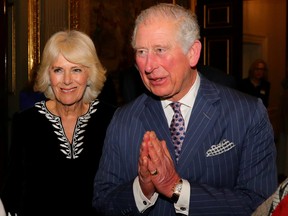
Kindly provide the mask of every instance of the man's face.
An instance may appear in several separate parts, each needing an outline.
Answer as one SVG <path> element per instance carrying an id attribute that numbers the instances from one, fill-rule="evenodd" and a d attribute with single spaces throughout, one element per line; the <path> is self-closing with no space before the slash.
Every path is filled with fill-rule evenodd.
<path id="1" fill-rule="evenodd" d="M 142 79 L 146 87 L 154 94 L 164 99 L 179 100 L 188 92 L 194 81 L 196 74 L 191 71 L 190 60 L 191 56 L 188 50 L 187 54 L 183 53 L 181 46 L 176 37 L 177 31 L 175 23 L 173 20 L 165 19 L 155 19 L 150 22 L 144 24 L 140 24 L 135 38 L 136 62 Z"/>

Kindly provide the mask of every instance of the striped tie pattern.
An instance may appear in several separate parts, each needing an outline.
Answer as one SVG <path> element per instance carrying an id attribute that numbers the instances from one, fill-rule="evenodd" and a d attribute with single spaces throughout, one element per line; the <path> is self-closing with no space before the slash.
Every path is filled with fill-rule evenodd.
<path id="1" fill-rule="evenodd" d="M 183 141 L 185 137 L 185 130 L 184 119 L 181 113 L 180 109 L 181 103 L 177 102 L 175 102 L 170 104 L 174 112 L 174 115 L 173 115 L 170 127 L 170 129 L 172 140 L 174 144 L 175 152 L 176 156 L 176 160 L 178 163 L 178 159 L 181 151 Z"/>

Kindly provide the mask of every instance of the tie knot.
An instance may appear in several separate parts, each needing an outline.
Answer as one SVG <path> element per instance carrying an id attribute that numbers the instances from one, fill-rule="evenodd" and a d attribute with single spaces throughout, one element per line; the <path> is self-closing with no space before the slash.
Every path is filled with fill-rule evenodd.
<path id="1" fill-rule="evenodd" d="M 172 102 L 174 103 L 170 103 L 170 105 L 175 113 L 179 113 L 180 112 L 180 108 L 181 104 L 180 102 Z"/>

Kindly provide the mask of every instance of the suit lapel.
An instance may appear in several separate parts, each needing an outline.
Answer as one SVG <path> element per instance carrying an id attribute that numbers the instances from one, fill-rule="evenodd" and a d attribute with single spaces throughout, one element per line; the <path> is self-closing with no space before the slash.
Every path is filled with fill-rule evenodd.
<path id="1" fill-rule="evenodd" d="M 219 115 L 219 111 L 217 108 L 216 102 L 220 100 L 218 93 L 218 91 L 211 82 L 201 76 L 201 81 L 197 96 L 190 118 L 187 130 L 186 131 L 186 136 L 182 148 L 178 164 L 179 164 L 178 170 L 187 168 L 193 159 L 193 156 L 196 154 L 203 143 L 204 138 L 207 137 L 211 129 L 215 123 Z M 144 103 L 144 107 L 143 111 L 140 116 L 145 131 L 151 130 L 155 131 L 156 135 L 158 136 L 159 140 L 165 140 L 170 153 L 176 167 L 176 164 L 174 148 L 171 138 L 168 124 L 160 101 L 152 97 L 147 97 Z"/>
<path id="2" fill-rule="evenodd" d="M 215 89 L 214 85 L 211 85 L 211 82 L 202 77 L 201 78 L 201 82 L 192 112 L 190 118 L 188 126 L 186 130 L 186 134 L 185 139 L 183 143 L 181 153 L 179 159 L 179 170 L 187 168 L 193 159 L 196 153 L 199 153 L 199 149 L 203 144 L 205 137 L 209 136 L 209 133 L 214 125 L 219 115 L 219 108 L 218 110 L 216 102 L 220 100 L 217 89 Z M 205 154 L 205 152 L 202 153 Z"/>

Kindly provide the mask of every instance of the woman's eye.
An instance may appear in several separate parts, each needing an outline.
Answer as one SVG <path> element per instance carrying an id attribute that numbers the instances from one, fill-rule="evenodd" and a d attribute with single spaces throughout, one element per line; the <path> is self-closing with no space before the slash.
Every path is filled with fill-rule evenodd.
<path id="1" fill-rule="evenodd" d="M 55 68 L 53 71 L 56 73 L 60 73 L 62 71 L 61 68 Z"/>
<path id="2" fill-rule="evenodd" d="M 74 68 L 72 71 L 77 73 L 82 72 L 82 69 L 80 68 Z"/>

